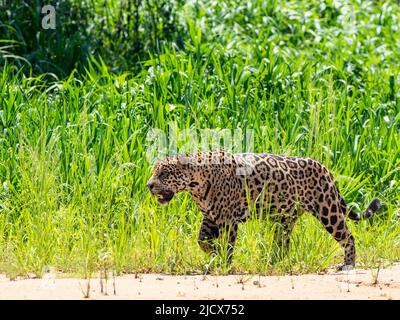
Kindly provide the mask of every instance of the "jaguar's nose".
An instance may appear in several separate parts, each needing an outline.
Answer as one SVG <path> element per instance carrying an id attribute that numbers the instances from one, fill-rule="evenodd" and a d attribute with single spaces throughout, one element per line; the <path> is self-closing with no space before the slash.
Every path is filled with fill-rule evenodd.
<path id="1" fill-rule="evenodd" d="M 152 194 L 153 189 L 155 185 L 153 181 L 152 183 L 151 181 L 147 183 L 147 187 Z"/>

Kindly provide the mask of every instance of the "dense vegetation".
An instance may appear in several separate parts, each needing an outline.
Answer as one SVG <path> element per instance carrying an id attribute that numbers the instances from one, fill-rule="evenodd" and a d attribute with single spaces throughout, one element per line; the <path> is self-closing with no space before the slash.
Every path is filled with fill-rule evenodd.
<path id="1" fill-rule="evenodd" d="M 152 167 L 145 156 L 149 146 L 148 133 L 152 128 L 177 133 L 185 129 L 252 129 L 254 133 L 254 151 L 309 156 L 319 160 L 331 169 L 345 198 L 356 210 L 363 211 L 375 196 L 386 202 L 386 209 L 371 220 L 349 225 L 356 239 L 359 267 L 372 267 L 400 260 L 400 90 L 400 9 L 396 3 L 388 1 L 261 1 L 224 0 L 174 1 L 136 0 L 74 1 L 57 1 L 57 30 L 44 30 L 40 27 L 42 1 L 0 1 L 9 10 L 0 10 L 0 232 L 0 269 L 13 275 L 32 272 L 40 276 L 44 268 L 51 265 L 61 271 L 90 274 L 99 269 L 127 272 L 156 271 L 179 273 L 202 272 L 210 260 L 199 248 L 196 241 L 201 216 L 188 195 L 180 194 L 166 207 L 160 207 L 144 188 Z M 273 265 L 268 261 L 272 251 L 272 226 L 266 221 L 254 221 L 241 225 L 233 266 L 237 271 L 267 273 L 321 271 L 342 261 L 342 250 L 315 218 L 305 215 L 295 227 L 289 256 Z M 226 272 L 216 267 L 212 272 Z"/>

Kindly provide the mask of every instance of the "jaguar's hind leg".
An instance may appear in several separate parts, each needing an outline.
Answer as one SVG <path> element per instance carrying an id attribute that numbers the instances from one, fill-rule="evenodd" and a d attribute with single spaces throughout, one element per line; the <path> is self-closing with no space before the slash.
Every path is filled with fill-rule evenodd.
<path id="1" fill-rule="evenodd" d="M 276 219 L 275 224 L 274 242 L 276 245 L 276 250 L 274 253 L 274 261 L 283 259 L 289 250 L 290 242 L 290 236 L 296 222 L 298 218 L 298 214 L 297 211 L 292 214 L 282 214 L 281 218 Z"/>
<path id="2" fill-rule="evenodd" d="M 315 214 L 319 220 L 320 220 L 324 227 L 344 249 L 345 253 L 344 260 L 344 265 L 339 269 L 349 269 L 355 266 L 355 262 L 356 252 L 354 239 L 346 225 L 345 221 L 345 217 L 341 210 L 340 203 L 339 201 L 332 201 L 331 205 L 324 203 L 320 204 L 316 206 L 319 210 Z"/>

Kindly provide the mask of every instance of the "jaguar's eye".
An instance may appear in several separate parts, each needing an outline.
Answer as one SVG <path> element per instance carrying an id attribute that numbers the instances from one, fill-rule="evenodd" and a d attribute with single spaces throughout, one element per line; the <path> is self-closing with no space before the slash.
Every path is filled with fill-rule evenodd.
<path id="1" fill-rule="evenodd" d="M 159 175 L 159 179 L 162 180 L 166 179 L 168 177 L 169 173 L 164 171 L 163 173 L 162 171 Z"/>
<path id="2" fill-rule="evenodd" d="M 200 183 L 196 182 L 191 182 L 189 185 L 189 187 L 195 187 Z"/>

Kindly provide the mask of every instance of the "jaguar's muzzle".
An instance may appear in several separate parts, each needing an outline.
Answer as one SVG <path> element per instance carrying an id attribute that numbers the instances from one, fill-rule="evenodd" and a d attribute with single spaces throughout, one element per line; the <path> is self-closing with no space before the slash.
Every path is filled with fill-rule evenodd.
<path id="1" fill-rule="evenodd" d="M 155 195 L 159 203 L 161 204 L 165 204 L 169 202 L 173 197 L 174 196 L 174 192 L 170 191 L 163 191 Z"/>

